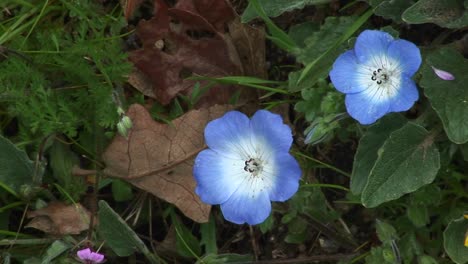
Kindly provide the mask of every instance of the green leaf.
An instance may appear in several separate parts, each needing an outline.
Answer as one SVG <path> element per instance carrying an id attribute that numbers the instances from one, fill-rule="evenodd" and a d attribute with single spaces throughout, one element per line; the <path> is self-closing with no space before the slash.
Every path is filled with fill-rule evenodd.
<path id="1" fill-rule="evenodd" d="M 418 264 L 438 264 L 437 260 L 436 260 L 432 257 L 428 255 L 423 255 L 421 256 L 420 256 L 418 260 Z"/>
<path id="2" fill-rule="evenodd" d="M 51 261 L 63 253 L 68 249 L 72 246 L 71 245 L 61 240 L 56 240 L 50 245 L 45 254 L 42 258 L 42 260 L 41 264 L 46 264 L 51 263 Z"/>
<path id="3" fill-rule="evenodd" d="M 408 217 L 415 227 L 424 227 L 429 221 L 429 214 L 428 210 L 426 206 L 420 205 L 411 204 L 407 209 L 406 212 Z"/>
<path id="4" fill-rule="evenodd" d="M 99 203 L 99 210 L 98 214 L 99 220 L 98 231 L 101 236 L 101 238 L 105 240 L 107 245 L 120 257 L 128 256 L 139 250 L 142 252 L 148 250 L 143 242 L 131 228 L 127 224 L 106 202 L 101 200 Z"/>
<path id="5" fill-rule="evenodd" d="M 402 16 L 403 20 L 408 23 L 413 24 L 434 23 L 442 27 L 451 28 L 460 28 L 468 26 L 468 13 L 463 3 L 463 0 L 420 0 L 405 11 Z"/>
<path id="6" fill-rule="evenodd" d="M 468 220 L 462 217 L 462 218 L 451 221 L 445 230 L 443 234 L 444 240 L 444 248 L 449 257 L 457 264 L 463 264 L 468 262 L 468 247 L 465 247 L 464 244 L 466 232 L 468 231 Z"/>
<path id="7" fill-rule="evenodd" d="M 468 116 L 468 89 L 466 89 L 466 83 L 468 83 L 468 60 L 453 49 L 444 48 L 436 51 L 428 55 L 422 70 L 422 78 L 419 84 L 424 87 L 424 92 L 430 101 L 432 106 L 441 119 L 448 137 L 452 141 L 458 144 L 462 144 L 468 142 L 468 122 L 466 122 L 465 117 Z M 451 81 L 442 80 L 435 74 L 431 66 L 452 73 L 456 79 Z"/>
<path id="8" fill-rule="evenodd" d="M 191 258 L 196 258 L 198 259 L 201 254 L 201 250 L 200 243 L 198 240 L 186 226 L 182 224 L 172 209 L 170 213 L 172 222 L 175 228 L 176 234 L 176 243 L 177 251 L 180 255 Z"/>
<path id="9" fill-rule="evenodd" d="M 304 48 L 298 48 L 293 53 L 297 56 L 297 61 L 302 63 L 305 65 L 315 63 L 314 69 L 307 78 L 307 86 L 313 86 L 318 78 L 326 78 L 334 61 L 339 54 L 345 50 L 345 45 L 339 44 L 341 45 L 336 45 L 337 41 L 341 39 L 342 37 L 352 24 L 356 21 L 356 17 L 349 17 L 343 16 L 341 17 L 327 17 L 324 23 L 320 28 L 321 29 L 314 32 L 310 30 L 296 30 L 289 34 L 295 38 L 298 46 L 302 40 Z M 301 88 L 297 84 L 299 80 L 293 80 L 294 82 L 290 78 L 289 83 L 290 83 L 289 88 L 292 93 Z M 297 76 L 290 76 L 291 78 Z M 302 36 L 298 34 L 303 34 Z"/>
<path id="10" fill-rule="evenodd" d="M 386 243 L 386 242 L 390 242 L 398 238 L 397 232 L 393 226 L 383 221 L 377 219 L 376 222 L 376 231 L 380 241 Z"/>
<path id="11" fill-rule="evenodd" d="M 201 241 L 200 242 L 201 245 L 204 245 L 205 249 L 205 254 L 217 254 L 216 233 L 216 227 L 214 219 L 212 215 L 211 215 L 208 223 L 206 223 L 200 224 Z"/>
<path id="12" fill-rule="evenodd" d="M 396 199 L 407 193 L 412 192 L 433 181 L 440 167 L 440 159 L 438 150 L 433 141 L 435 135 L 429 133 L 422 127 L 413 123 L 407 123 L 406 125 L 392 133 L 378 152 L 378 157 L 376 162 L 370 173 L 367 183 L 363 190 L 361 200 L 364 206 L 369 207 L 375 207 L 384 202 Z"/>
<path id="13" fill-rule="evenodd" d="M 323 53 L 317 58 L 311 62 L 306 65 L 300 76 L 297 81 L 299 83 L 310 78 L 314 81 L 317 77 L 322 75 L 325 67 L 327 72 L 334 60 L 338 54 L 337 51 L 343 43 L 349 39 L 369 18 L 373 13 L 371 9 L 369 9 L 348 26 L 345 31 L 335 39 L 335 42 Z M 328 34 L 333 34 L 338 30 L 333 28 Z M 313 75 L 314 77 L 312 78 L 308 75 Z M 340 17 L 340 19 L 345 19 L 344 17 Z M 295 84 L 294 86 L 299 86 L 299 84 Z M 326 19 L 332 19 L 331 17 Z M 325 37 L 326 33 L 323 37 Z"/>
<path id="14" fill-rule="evenodd" d="M 258 225 L 259 228 L 262 233 L 263 234 L 264 234 L 269 231 L 274 227 L 274 219 L 273 214 L 270 214 L 268 218 L 263 222 Z"/>
<path id="15" fill-rule="evenodd" d="M 294 10 L 295 9 L 301 9 L 308 5 L 314 5 L 323 4 L 331 2 L 331 0 L 258 0 L 261 5 L 265 11 L 266 15 L 270 17 L 275 17 L 280 15 L 285 12 Z M 249 4 L 244 12 L 241 17 L 242 22 L 245 23 L 250 21 L 258 16 L 256 11 L 249 0 Z"/>
<path id="16" fill-rule="evenodd" d="M 363 190 L 367 182 L 370 173 L 378 157 L 377 153 L 392 132 L 402 127 L 406 123 L 406 119 L 399 114 L 391 114 L 383 117 L 376 123 L 369 127 L 366 133 L 361 137 L 357 151 L 354 158 L 353 167 L 350 185 L 350 188 L 353 194 L 360 194 Z"/>
<path id="17" fill-rule="evenodd" d="M 50 163 L 54 177 L 67 193 L 71 194 L 72 200 L 78 200 L 81 195 L 85 192 L 86 186 L 83 181 L 82 177 L 77 177 L 72 175 L 72 169 L 74 165 L 79 163 L 79 159 L 76 154 L 72 152 L 68 146 L 56 140 L 51 147 L 49 151 Z"/>
<path id="18" fill-rule="evenodd" d="M 119 179 L 114 179 L 113 178 L 111 188 L 112 186 L 112 194 L 115 201 L 120 201 L 118 202 L 131 200 L 133 196 L 132 189 L 131 185 L 126 182 Z"/>
<path id="19" fill-rule="evenodd" d="M 32 186 L 33 182 L 34 170 L 33 166 L 33 162 L 30 160 L 25 152 L 19 149 L 11 142 L 7 139 L 0 135 L 0 187 L 5 189 L 16 196 L 21 190 L 21 186 L 26 185 Z"/>
<path id="20" fill-rule="evenodd" d="M 298 24 L 291 26 L 290 30 L 289 30 L 288 34 L 295 43 L 296 43 L 297 47 L 301 49 L 306 47 L 306 40 L 314 33 L 320 30 L 320 25 L 317 23 L 310 21 L 304 23 Z"/>
<path id="21" fill-rule="evenodd" d="M 376 15 L 381 16 L 387 19 L 391 19 L 395 21 L 396 22 L 403 22 L 402 17 L 401 17 L 404 11 L 412 5 L 416 1 L 410 0 L 388 0 L 379 4 L 376 8 L 374 12 Z"/>
<path id="22" fill-rule="evenodd" d="M 230 264 L 239 263 L 252 263 L 253 259 L 254 258 L 250 255 L 229 254 L 222 254 L 218 255 L 214 254 L 209 254 L 204 257 L 196 262 L 196 264 L 217 264 L 232 263 Z"/>

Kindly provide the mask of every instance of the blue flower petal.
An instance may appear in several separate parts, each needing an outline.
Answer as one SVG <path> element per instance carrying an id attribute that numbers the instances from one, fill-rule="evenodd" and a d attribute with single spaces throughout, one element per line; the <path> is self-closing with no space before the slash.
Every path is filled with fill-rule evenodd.
<path id="1" fill-rule="evenodd" d="M 394 59 L 399 62 L 401 71 L 405 73 L 409 76 L 413 76 L 418 70 L 420 66 L 422 61 L 420 51 L 418 47 L 414 44 L 408 41 L 399 39 L 399 40 L 393 41 L 390 45 L 388 49 L 388 56 Z"/>
<path id="2" fill-rule="evenodd" d="M 357 59 L 353 50 L 349 50 L 339 56 L 334 63 L 332 69 L 329 74 L 331 80 L 333 84 L 337 90 L 343 93 L 353 93 L 360 92 L 367 87 L 360 85 L 357 81 L 358 74 L 360 74 L 362 66 L 358 65 Z"/>
<path id="3" fill-rule="evenodd" d="M 414 104 L 418 100 L 419 96 L 418 90 L 414 81 L 409 77 L 403 74 L 401 77 L 401 83 L 398 92 L 392 100 L 390 110 L 392 112 L 397 112 L 406 111 L 410 109 Z"/>
<path id="4" fill-rule="evenodd" d="M 389 34 L 385 32 L 376 30 L 364 30 L 358 37 L 356 41 L 354 51 L 359 62 L 362 63 L 366 63 L 377 60 L 385 54 L 387 53 L 389 45 L 393 41 L 393 37 Z"/>
<path id="5" fill-rule="evenodd" d="M 291 129 L 285 124 L 284 124 L 281 116 L 270 112 L 265 110 L 258 110 L 254 115 L 251 120 L 251 125 L 252 131 L 255 136 L 256 140 L 264 140 L 266 144 L 270 146 L 272 150 L 277 151 L 289 151 L 293 141 Z"/>
<path id="6" fill-rule="evenodd" d="M 285 151 L 284 153 L 276 153 L 276 163 L 278 168 L 276 169 L 278 172 L 274 180 L 274 187 L 270 190 L 269 194 L 270 200 L 274 201 L 278 201 L 282 202 L 290 198 L 297 192 L 299 185 L 299 180 L 302 173 L 299 165 L 295 158 Z"/>
<path id="7" fill-rule="evenodd" d="M 359 93 L 351 94 L 347 94 L 345 99 L 345 103 L 348 113 L 355 119 L 360 123 L 364 125 L 374 123 L 378 119 L 384 115 L 389 112 L 391 99 L 387 97 L 385 89 L 367 89 L 366 91 Z"/>
<path id="8" fill-rule="evenodd" d="M 244 142 L 246 141 L 250 142 L 250 137 L 251 133 L 250 126 L 250 119 L 244 114 L 237 111 L 230 111 L 223 116 L 208 123 L 205 129 L 205 141 L 209 148 L 221 154 L 229 156 L 239 149 L 240 147 L 244 147 Z"/>
<path id="9" fill-rule="evenodd" d="M 271 203 L 268 194 L 265 190 L 261 190 L 255 191 L 255 187 L 249 188 L 248 184 L 247 186 L 243 186 L 236 191 L 225 203 L 221 204 L 221 209 L 225 219 L 234 223 L 239 224 L 248 223 L 249 225 L 253 225 L 261 223 L 268 217 L 271 211 Z"/>
<path id="10" fill-rule="evenodd" d="M 242 177 L 244 161 L 240 159 L 237 160 L 220 155 L 213 150 L 207 149 L 199 153 L 195 160 L 193 171 L 197 186 L 195 191 L 202 201 L 208 204 L 221 204 L 228 200 L 233 193 L 240 187 L 245 177 Z"/>

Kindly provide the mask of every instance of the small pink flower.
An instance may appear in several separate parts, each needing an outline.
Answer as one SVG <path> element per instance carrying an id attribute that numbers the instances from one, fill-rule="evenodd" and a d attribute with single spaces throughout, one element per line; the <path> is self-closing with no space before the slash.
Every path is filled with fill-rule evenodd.
<path id="1" fill-rule="evenodd" d="M 443 80 L 454 80 L 455 78 L 452 74 L 446 71 L 438 69 L 432 66 L 431 66 L 433 70 L 438 77 Z"/>
<path id="2" fill-rule="evenodd" d="M 87 249 L 79 250 L 77 253 L 78 258 L 80 259 L 82 263 L 89 264 L 103 263 L 104 261 L 104 256 L 105 255 L 94 252 L 92 252 L 90 248 L 85 248 Z"/>

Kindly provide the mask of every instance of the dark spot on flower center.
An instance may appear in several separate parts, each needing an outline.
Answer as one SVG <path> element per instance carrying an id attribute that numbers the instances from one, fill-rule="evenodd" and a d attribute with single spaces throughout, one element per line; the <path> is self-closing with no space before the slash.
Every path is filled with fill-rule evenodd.
<path id="1" fill-rule="evenodd" d="M 387 82 L 388 78 L 389 78 L 387 72 L 383 69 L 380 68 L 375 71 L 373 71 L 373 73 L 371 77 L 371 80 L 376 82 L 379 85 L 383 83 Z"/>
<path id="2" fill-rule="evenodd" d="M 263 168 L 261 160 L 251 158 L 248 160 L 246 160 L 244 164 L 245 164 L 244 169 L 245 171 L 250 173 L 254 176 L 256 176 L 261 172 Z"/>

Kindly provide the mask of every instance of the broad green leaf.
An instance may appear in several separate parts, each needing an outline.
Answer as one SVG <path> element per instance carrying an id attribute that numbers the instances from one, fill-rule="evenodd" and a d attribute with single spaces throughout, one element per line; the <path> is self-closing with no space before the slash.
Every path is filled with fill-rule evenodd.
<path id="1" fill-rule="evenodd" d="M 453 261 L 458 264 L 463 264 L 468 262 L 468 247 L 465 247 L 464 244 L 466 232 L 468 231 L 468 220 L 462 217 L 462 218 L 455 220 L 451 221 L 445 230 L 443 235 L 444 239 L 444 248 L 446 252 L 451 259 Z"/>
<path id="2" fill-rule="evenodd" d="M 208 223 L 204 223 L 200 224 L 201 241 L 200 242 L 201 245 L 204 245 L 205 250 L 205 254 L 217 254 L 216 231 L 216 227 L 214 219 L 215 218 L 211 215 Z"/>
<path id="3" fill-rule="evenodd" d="M 301 9 L 308 5 L 316 5 L 323 4 L 331 2 L 331 0 L 259 0 L 259 2 L 265 11 L 266 15 L 270 17 L 275 17 L 281 15 L 282 13 L 296 9 Z M 251 3 L 249 4 L 244 12 L 241 17 L 242 23 L 248 22 L 254 18 L 258 17 L 257 13 Z"/>
<path id="4" fill-rule="evenodd" d="M 374 12 L 376 15 L 381 16 L 387 19 L 391 19 L 395 21 L 396 22 L 403 22 L 401 17 L 404 11 L 412 5 L 416 1 L 410 0 L 386 0 L 379 4 L 376 8 Z"/>
<path id="5" fill-rule="evenodd" d="M 99 201 L 99 209 L 98 216 L 99 218 L 98 231 L 101 236 L 101 238 L 105 240 L 107 246 L 109 246 L 119 257 L 128 256 L 137 251 L 143 252 L 148 250 L 142 240 L 137 235 L 117 213 L 104 201 Z"/>
<path id="6" fill-rule="evenodd" d="M 422 127 L 413 123 L 407 123 L 405 126 L 391 133 L 389 138 L 385 142 L 383 146 L 379 149 L 377 161 L 372 169 L 365 187 L 362 193 L 361 200 L 364 206 L 369 207 L 375 207 L 384 202 L 394 200 L 408 193 L 410 193 L 433 181 L 440 167 L 440 159 L 438 150 L 433 141 L 435 135 L 428 132 Z"/>
<path id="7" fill-rule="evenodd" d="M 42 260 L 41 264 L 46 264 L 51 263 L 51 261 L 63 253 L 68 249 L 72 246 L 71 245 L 61 240 L 56 240 L 50 245 L 45 254 L 42 258 Z"/>
<path id="8" fill-rule="evenodd" d="M 430 101 L 432 106 L 441 119 L 445 130 L 449 139 L 455 143 L 460 144 L 468 142 L 468 90 L 465 85 L 468 83 L 468 60 L 453 49 L 444 48 L 436 51 L 428 55 L 422 70 L 422 78 L 419 84 L 424 87 L 424 92 Z M 455 80 L 448 81 L 440 79 L 434 72 L 431 66 L 451 73 L 455 76 Z"/>
<path id="9" fill-rule="evenodd" d="M 2 188 L 11 193 L 17 195 L 20 191 L 22 186 L 33 185 L 34 170 L 33 166 L 33 162 L 30 160 L 25 152 L 19 149 L 11 142 L 7 139 L 0 135 L 0 189 Z"/>
<path id="10" fill-rule="evenodd" d="M 350 188 L 353 194 L 360 194 L 363 190 L 367 182 L 371 170 L 378 158 L 378 151 L 385 141 L 390 135 L 390 133 L 402 127 L 406 123 L 406 119 L 399 114 L 391 114 L 385 116 L 376 123 L 369 127 L 366 133 L 361 137 L 357 151 L 354 158 L 352 174 L 350 184 Z"/>
<path id="11" fill-rule="evenodd" d="M 451 28 L 460 28 L 468 26 L 468 13 L 464 5 L 463 0 L 420 0 L 405 11 L 402 16 L 403 20 L 408 23 L 413 24 L 434 23 L 442 27 Z"/>

